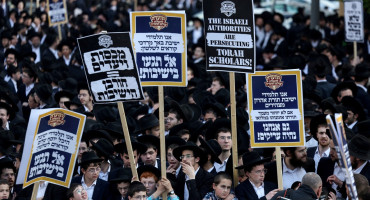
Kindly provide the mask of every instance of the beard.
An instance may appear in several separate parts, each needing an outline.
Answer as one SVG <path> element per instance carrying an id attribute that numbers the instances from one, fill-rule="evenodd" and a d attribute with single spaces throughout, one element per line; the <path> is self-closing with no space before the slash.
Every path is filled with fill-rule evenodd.
<path id="1" fill-rule="evenodd" d="M 299 160 L 295 154 L 294 152 L 292 155 L 292 158 L 290 160 L 290 164 L 296 168 L 301 167 L 306 163 L 306 161 L 302 161 L 300 158 Z"/>

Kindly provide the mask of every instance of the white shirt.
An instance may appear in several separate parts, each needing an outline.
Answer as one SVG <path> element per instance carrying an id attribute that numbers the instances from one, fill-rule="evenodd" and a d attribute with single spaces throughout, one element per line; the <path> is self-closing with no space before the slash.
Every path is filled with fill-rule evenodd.
<path id="1" fill-rule="evenodd" d="M 360 84 L 356 84 L 356 86 L 361 88 L 366 92 L 367 92 L 367 88 Z"/>
<path id="2" fill-rule="evenodd" d="M 308 142 L 307 140 L 305 145 L 307 148 L 312 147 L 317 147 L 318 145 L 318 143 L 315 139 L 311 138 Z"/>
<path id="3" fill-rule="evenodd" d="M 256 46 L 259 48 L 261 48 L 262 43 L 264 40 L 265 32 L 263 27 L 261 28 L 257 26 L 255 28 L 256 35 L 258 36 L 258 41 L 257 39 Z"/>
<path id="4" fill-rule="evenodd" d="M 198 43 L 199 37 L 200 39 L 203 33 L 203 31 L 201 27 L 198 29 L 193 29 L 193 33 L 192 34 L 193 38 L 193 42 L 194 44 Z"/>
<path id="5" fill-rule="evenodd" d="M 230 157 L 228 158 L 223 162 L 221 163 L 223 164 L 216 163 L 215 161 L 214 166 L 216 168 L 216 172 L 225 171 L 226 170 L 226 166 L 227 162 Z"/>
<path id="6" fill-rule="evenodd" d="M 335 79 L 338 80 L 339 78 L 336 72 L 335 73 L 335 68 L 336 67 L 332 66 L 332 74 Z"/>
<path id="7" fill-rule="evenodd" d="M 282 174 L 283 180 L 283 188 L 285 189 L 290 188 L 292 184 L 296 181 L 301 181 L 303 177 L 306 173 L 305 169 L 301 167 L 296 168 L 293 170 L 290 169 L 286 166 L 285 161 L 284 159 L 283 161 L 283 176 Z"/>
<path id="8" fill-rule="evenodd" d="M 96 185 L 97 180 L 94 181 L 92 185 L 88 187 L 85 183 L 84 181 L 84 177 L 83 175 L 81 182 L 82 187 L 87 191 L 89 199 L 93 199 L 92 198 L 93 195 L 94 189 Z"/>
<path id="9" fill-rule="evenodd" d="M 329 148 L 324 152 L 323 152 L 322 156 L 320 156 L 319 149 L 319 147 L 317 147 L 313 158 L 315 162 L 315 171 L 317 174 L 317 170 L 318 164 L 319 162 L 322 157 L 328 157 L 330 153 L 330 148 Z"/>
<path id="10" fill-rule="evenodd" d="M 353 128 L 357 123 L 359 121 L 356 121 L 351 124 L 347 124 L 347 126 L 349 129 L 353 129 Z"/>
<path id="11" fill-rule="evenodd" d="M 64 55 L 63 57 L 64 61 L 67 66 L 69 66 L 71 60 L 71 56 L 67 59 Z"/>
<path id="12" fill-rule="evenodd" d="M 47 181 L 40 181 L 39 187 L 38 189 L 36 198 L 38 199 L 39 198 L 43 198 L 45 194 L 45 193 L 48 183 Z"/>
<path id="13" fill-rule="evenodd" d="M 186 174 L 185 176 L 186 180 L 185 179 L 184 192 L 184 200 L 189 200 L 189 190 L 188 192 L 186 181 L 190 179 L 189 178 Z M 198 167 L 198 168 L 195 172 L 195 177 L 197 173 L 198 172 L 200 167 Z"/>
<path id="14" fill-rule="evenodd" d="M 210 174 L 212 171 L 215 167 L 216 166 L 214 166 L 212 167 L 208 170 L 207 170 Z"/>
<path id="15" fill-rule="evenodd" d="M 360 174 L 363 168 L 364 168 L 368 161 L 365 161 L 364 164 L 363 163 L 360 167 L 353 171 L 353 173 L 358 174 Z"/>
<path id="16" fill-rule="evenodd" d="M 32 53 L 33 51 L 36 55 L 36 58 L 34 62 L 35 63 L 41 62 L 40 61 L 41 55 L 40 46 L 36 48 L 32 45 L 31 44 L 32 48 Z"/>
<path id="17" fill-rule="evenodd" d="M 334 171 L 333 173 L 339 180 L 344 181 L 346 176 L 346 172 L 337 164 L 339 163 L 335 163 L 334 167 Z M 336 190 L 338 186 L 338 184 L 337 186 L 334 182 L 332 185 L 332 187 L 335 191 Z M 337 197 L 342 197 L 341 193 L 339 192 L 337 192 Z"/>
<path id="18" fill-rule="evenodd" d="M 14 87 L 16 94 L 18 90 L 17 87 L 17 82 L 11 78 L 10 80 L 13 82 Z"/>
<path id="19" fill-rule="evenodd" d="M 262 181 L 262 185 L 258 187 L 255 186 L 250 180 L 247 181 L 250 181 L 250 182 L 253 187 L 253 188 L 255 191 L 258 197 L 258 199 L 259 199 L 264 196 L 265 196 L 264 188 L 264 184 Z"/>
<path id="20" fill-rule="evenodd" d="M 103 180 L 108 181 L 108 177 L 109 173 L 111 170 L 111 165 L 109 160 L 108 159 L 109 166 L 107 172 L 105 173 L 101 170 L 99 174 L 99 178 Z"/>
<path id="21" fill-rule="evenodd" d="M 48 49 L 52 52 L 56 59 L 58 59 L 59 58 L 58 53 L 58 51 L 54 49 L 50 48 Z"/>
<path id="22" fill-rule="evenodd" d="M 26 86 L 26 91 L 25 89 L 26 93 L 26 95 L 27 97 L 30 92 L 34 87 L 34 83 L 32 83 L 28 86 Z"/>

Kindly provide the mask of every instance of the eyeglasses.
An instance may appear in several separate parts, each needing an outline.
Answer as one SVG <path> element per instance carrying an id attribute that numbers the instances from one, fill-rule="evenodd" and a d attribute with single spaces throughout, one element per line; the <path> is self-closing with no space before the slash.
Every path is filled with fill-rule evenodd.
<path id="1" fill-rule="evenodd" d="M 183 158 L 190 158 L 194 157 L 194 156 L 190 154 L 185 154 L 187 155 L 182 155 L 179 157 L 181 161 Z"/>
<path id="2" fill-rule="evenodd" d="M 87 170 L 89 173 L 100 172 L 101 168 L 99 167 L 95 167 L 97 168 L 91 168 Z"/>
<path id="3" fill-rule="evenodd" d="M 146 200 L 147 196 L 146 198 L 146 195 L 141 195 L 143 196 L 138 195 L 137 196 L 133 196 L 132 199 L 142 200 Z"/>
<path id="4" fill-rule="evenodd" d="M 260 175 L 263 173 L 266 174 L 268 170 L 266 169 L 262 169 L 264 170 L 258 170 L 253 173 L 257 173 L 255 174 Z"/>

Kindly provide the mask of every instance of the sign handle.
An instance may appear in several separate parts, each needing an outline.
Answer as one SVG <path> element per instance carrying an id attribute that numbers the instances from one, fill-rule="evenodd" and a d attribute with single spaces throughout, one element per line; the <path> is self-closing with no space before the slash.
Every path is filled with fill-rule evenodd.
<path id="1" fill-rule="evenodd" d="M 129 132 L 126 119 L 124 108 L 122 102 L 117 102 L 120 115 L 121 122 L 124 134 L 125 141 L 127 149 L 128 155 L 129 155 L 130 165 L 133 177 L 135 177 L 138 179 L 139 179 L 136 168 L 136 164 L 134 158 L 131 141 Z"/>
<path id="2" fill-rule="evenodd" d="M 36 8 L 37 8 L 41 7 L 39 5 L 40 0 L 36 0 Z"/>
<path id="3" fill-rule="evenodd" d="M 160 153 L 161 171 L 161 175 L 162 177 L 166 178 L 166 157 L 165 138 L 165 134 L 164 115 L 164 90 L 163 86 L 158 86 L 159 104 L 159 112 L 160 138 Z M 167 194 L 165 193 L 162 194 L 163 199 L 167 199 Z"/>
<path id="4" fill-rule="evenodd" d="M 358 59 L 357 58 L 357 42 L 355 41 L 353 42 L 354 56 L 354 60 Z"/>
<path id="5" fill-rule="evenodd" d="M 279 147 L 275 147 L 276 163 L 277 171 L 278 187 L 279 190 L 283 190 L 283 186 L 282 173 L 282 163 L 281 152 L 281 148 Z"/>
<path id="6" fill-rule="evenodd" d="M 62 35 L 61 28 L 61 24 L 60 23 L 56 26 L 58 26 L 58 32 L 59 40 L 62 40 Z"/>
<path id="7" fill-rule="evenodd" d="M 31 14 L 33 9 L 33 0 L 30 0 L 29 14 Z"/>
<path id="8" fill-rule="evenodd" d="M 230 85 L 230 89 L 231 117 L 231 123 L 232 139 L 233 145 L 232 149 L 233 169 L 233 174 L 234 186 L 235 188 L 238 184 L 238 172 L 236 168 L 234 167 L 238 165 L 238 152 L 237 135 L 236 106 L 235 87 L 235 72 L 229 72 Z"/>
<path id="9" fill-rule="evenodd" d="M 34 183 L 32 194 L 31 199 L 36 199 L 37 195 L 40 182 L 35 182 L 37 183 Z"/>

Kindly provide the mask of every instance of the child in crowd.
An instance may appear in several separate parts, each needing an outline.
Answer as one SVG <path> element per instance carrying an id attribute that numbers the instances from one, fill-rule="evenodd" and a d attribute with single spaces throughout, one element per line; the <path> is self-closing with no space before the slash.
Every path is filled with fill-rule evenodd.
<path id="1" fill-rule="evenodd" d="M 4 180 L 0 180 L 0 198 L 1 200 L 5 200 L 9 199 L 10 191 L 10 187 L 8 181 Z"/>
<path id="2" fill-rule="evenodd" d="M 204 200 L 216 200 L 223 199 L 238 200 L 235 196 L 234 192 L 232 190 L 231 192 L 232 183 L 232 179 L 230 175 L 228 173 L 224 172 L 220 172 L 215 176 L 213 184 L 213 189 L 214 191 L 207 193 L 203 199 Z"/>

